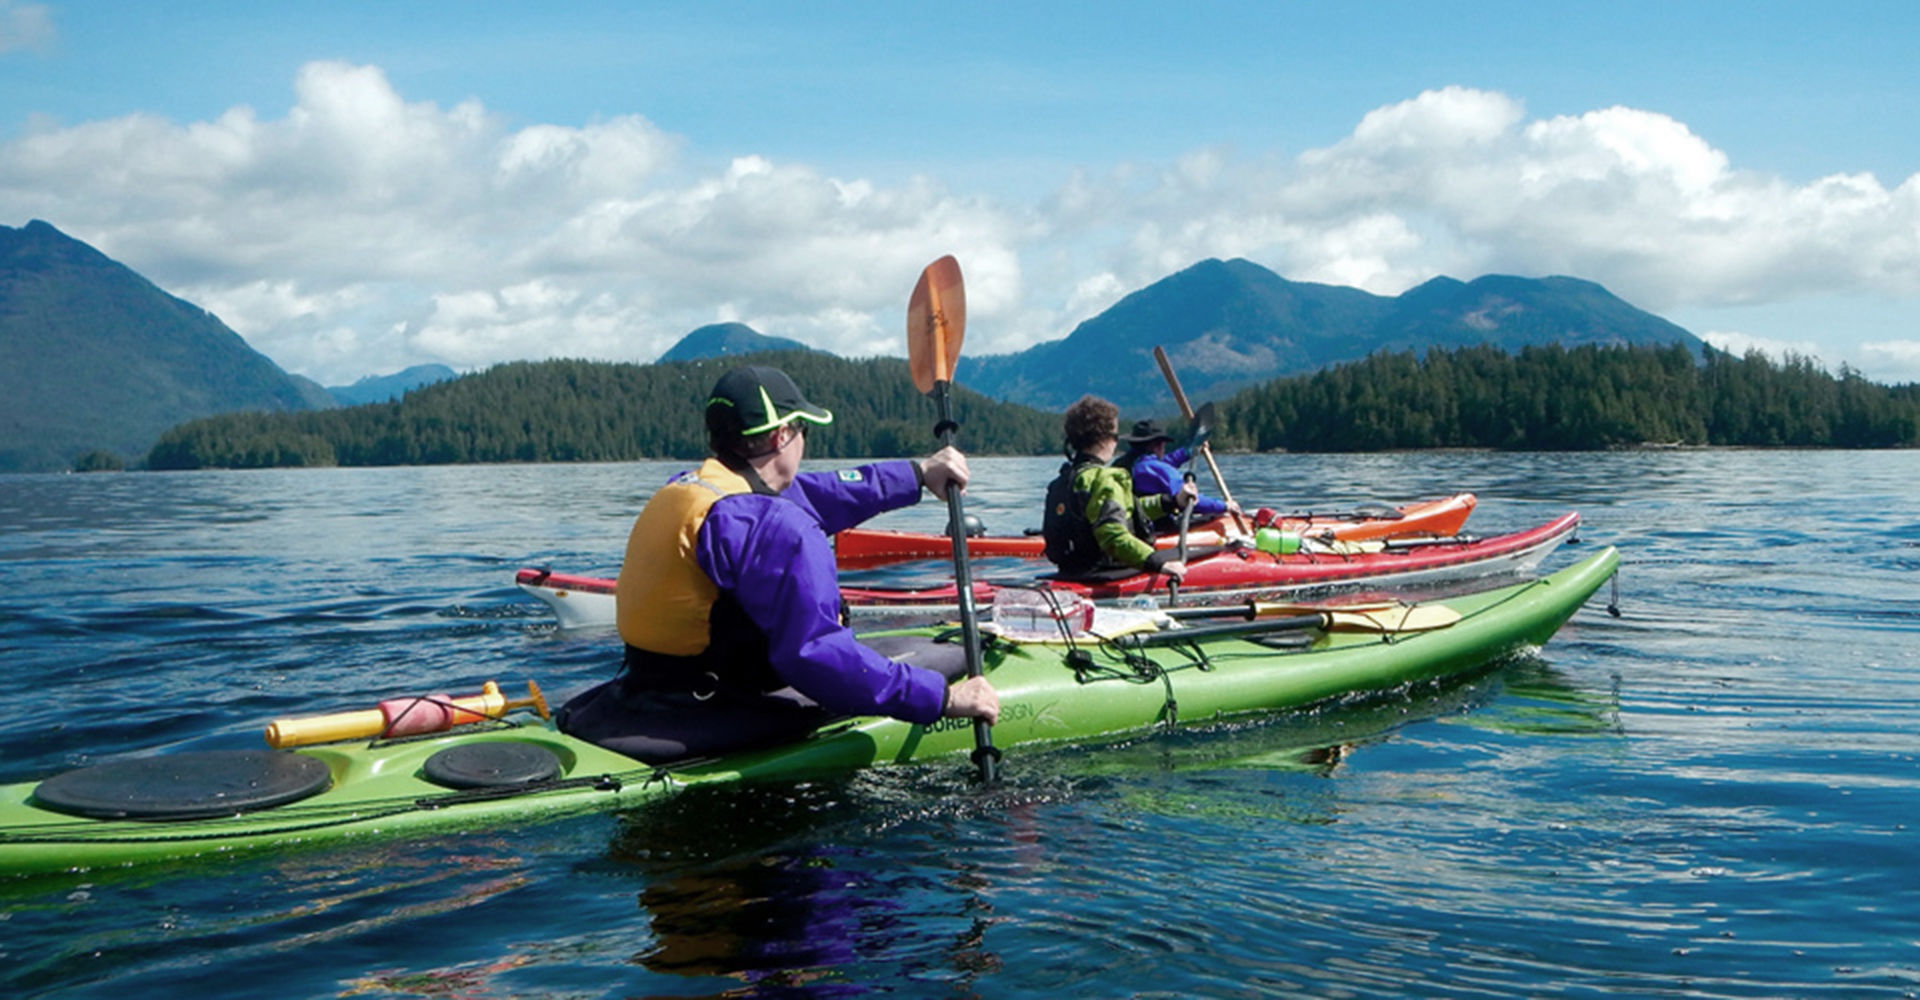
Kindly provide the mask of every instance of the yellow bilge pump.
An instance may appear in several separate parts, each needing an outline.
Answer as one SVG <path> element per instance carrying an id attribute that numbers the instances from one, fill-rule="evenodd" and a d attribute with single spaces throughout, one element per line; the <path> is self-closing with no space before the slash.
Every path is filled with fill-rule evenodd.
<path id="1" fill-rule="evenodd" d="M 265 729 L 266 742 L 276 749 L 361 739 L 387 739 L 445 731 L 457 726 L 502 719 L 513 709 L 531 707 L 544 719 L 552 717 L 545 699 L 536 682 L 528 681 L 529 696 L 523 700 L 506 698 L 495 681 L 486 681 L 479 695 L 456 697 L 445 695 L 412 696 L 385 700 L 373 709 L 277 720 Z"/>

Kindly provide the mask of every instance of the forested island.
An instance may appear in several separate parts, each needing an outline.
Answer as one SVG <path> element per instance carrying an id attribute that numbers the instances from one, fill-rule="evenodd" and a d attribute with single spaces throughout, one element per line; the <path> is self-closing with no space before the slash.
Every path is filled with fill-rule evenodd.
<path id="1" fill-rule="evenodd" d="M 1756 351 L 1743 356 L 1675 347 L 1529 347 L 1512 354 L 1490 347 L 1381 354 L 1312 374 L 1275 380 L 1218 402 L 1215 447 L 1246 450 L 1351 451 L 1435 448 L 1590 450 L 1651 445 L 1872 448 L 1920 445 L 1920 386 L 1874 384 L 1845 367 L 1837 377 L 1806 358 L 1777 362 Z M 579 361 L 516 362 L 409 392 L 401 401 L 314 412 L 230 414 L 191 422 L 167 431 L 146 457 L 150 469 L 698 459 L 704 454 L 704 395 L 725 369 L 753 359 L 786 367 L 813 400 L 834 410 L 835 423 L 808 438 L 808 455 L 821 458 L 914 456 L 932 450 L 933 405 L 915 390 L 904 359 L 845 360 L 812 351 L 643 365 Z M 954 400 L 963 448 L 981 455 L 1048 455 L 1060 453 L 1060 415 L 983 397 L 961 385 Z M 1125 419 L 1152 416 L 1177 425 L 1177 413 L 1138 413 Z"/>
<path id="2" fill-rule="evenodd" d="M 1792 358 L 1780 363 L 1755 350 L 1742 357 L 1708 348 L 1700 356 L 1677 344 L 1670 347 L 1528 347 L 1511 354 L 1488 346 L 1432 351 L 1418 359 L 1411 352 L 1382 354 L 1306 376 L 1283 379 L 1243 392 L 1221 406 L 1220 445 L 1249 449 L 1339 452 L 1460 447 L 1518 450 L 1589 450 L 1650 445 L 1865 448 L 1911 447 L 1920 444 L 1920 385 L 1882 386 L 1845 367 L 1836 378 L 1810 359 Z"/>
<path id="3" fill-rule="evenodd" d="M 720 375 L 739 363 L 774 363 L 790 373 L 810 399 L 833 410 L 834 424 L 809 435 L 808 455 L 821 458 L 919 455 L 934 451 L 934 404 L 917 392 L 904 358 L 849 360 L 818 352 L 782 352 L 647 365 L 569 360 L 507 363 L 466 377 L 413 390 L 398 401 L 322 411 L 230 414 L 188 422 L 164 433 L 147 455 L 148 469 L 237 468 L 527 462 L 585 462 L 701 458 L 706 454 L 703 415 L 707 394 Z M 1059 436 L 1059 417 L 1019 405 L 993 401 L 958 386 L 954 393 L 962 440 L 969 449 L 984 454 L 1035 454 L 1051 451 Z"/>

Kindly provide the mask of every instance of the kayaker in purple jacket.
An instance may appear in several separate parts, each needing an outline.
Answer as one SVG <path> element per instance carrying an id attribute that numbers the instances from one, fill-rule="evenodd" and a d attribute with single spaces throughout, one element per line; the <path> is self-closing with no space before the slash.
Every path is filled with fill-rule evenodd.
<path id="1" fill-rule="evenodd" d="M 807 401 L 784 371 L 750 365 L 728 372 L 714 387 L 705 410 L 712 459 L 676 477 L 652 497 L 632 527 L 616 593 L 617 618 L 626 651 L 621 675 L 570 699 L 557 716 L 562 730 L 640 759 L 656 763 L 792 742 L 835 717 L 878 714 L 924 724 L 946 717 L 998 720 L 998 696 L 983 676 L 947 683 L 966 672 L 964 647 L 913 638 L 861 643 L 844 623 L 831 535 L 875 515 L 918 502 L 923 487 L 940 497 L 948 487 L 964 488 L 969 474 L 964 455 L 947 447 L 923 461 L 882 462 L 836 472 L 799 472 L 807 427 L 829 425 L 833 414 Z"/>
<path id="2" fill-rule="evenodd" d="M 1142 419 L 1133 425 L 1131 433 L 1120 438 L 1130 446 L 1127 454 L 1116 460 L 1113 464 L 1130 469 L 1136 496 L 1159 495 L 1173 496 L 1179 492 L 1184 478 L 1178 468 L 1192 460 L 1191 448 L 1166 449 L 1173 438 L 1151 419 Z M 1241 513 L 1238 504 L 1201 494 L 1194 500 L 1193 521 L 1198 522 L 1216 519 L 1229 513 Z M 1163 517 L 1152 526 L 1161 533 L 1177 530 L 1177 518 Z"/>

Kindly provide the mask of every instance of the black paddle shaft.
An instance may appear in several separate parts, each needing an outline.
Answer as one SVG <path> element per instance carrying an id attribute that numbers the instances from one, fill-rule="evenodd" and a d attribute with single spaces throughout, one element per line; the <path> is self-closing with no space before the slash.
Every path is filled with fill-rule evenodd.
<path id="1" fill-rule="evenodd" d="M 1117 641 L 1123 644 L 1150 647 L 1184 644 L 1212 638 L 1250 636 L 1286 631 L 1296 631 L 1326 628 L 1329 617 L 1321 612 L 1284 617 L 1261 619 L 1256 621 L 1192 627 L 1123 637 Z"/>
<path id="2" fill-rule="evenodd" d="M 1184 565 L 1188 557 L 1188 539 L 1194 504 L 1192 499 L 1183 494 L 1180 498 L 1180 509 L 1178 523 L 1177 559 Z M 1179 597 L 1179 579 L 1170 577 L 1168 584 L 1170 606 L 1177 604 Z M 1189 470 L 1184 475 L 1182 484 L 1195 482 L 1193 473 Z"/>
<path id="3" fill-rule="evenodd" d="M 980 634 L 974 600 L 964 518 L 964 499 L 962 490 L 950 484 L 946 497 L 949 509 L 949 531 L 954 555 L 955 579 L 969 676 L 979 677 L 983 672 Z M 975 749 L 972 756 L 979 769 L 982 781 L 995 781 L 1000 752 L 992 745 L 991 728 L 984 720 L 974 719 Z M 951 414 L 950 381 L 935 380 L 933 395 L 936 401 L 939 419 L 933 431 L 943 446 L 952 446 L 958 427 Z"/>

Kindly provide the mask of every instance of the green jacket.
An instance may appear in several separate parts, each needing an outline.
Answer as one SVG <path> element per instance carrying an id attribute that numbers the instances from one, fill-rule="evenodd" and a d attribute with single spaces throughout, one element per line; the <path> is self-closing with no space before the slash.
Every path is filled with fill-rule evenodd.
<path id="1" fill-rule="evenodd" d="M 1073 482 L 1075 500 L 1086 497 L 1080 509 L 1103 556 L 1109 563 L 1157 572 L 1161 565 L 1173 558 L 1172 553 L 1155 549 L 1149 540 L 1153 537 L 1149 524 L 1169 512 L 1172 505 L 1165 496 L 1157 494 L 1136 499 L 1128 469 L 1091 462 L 1076 466 Z"/>

